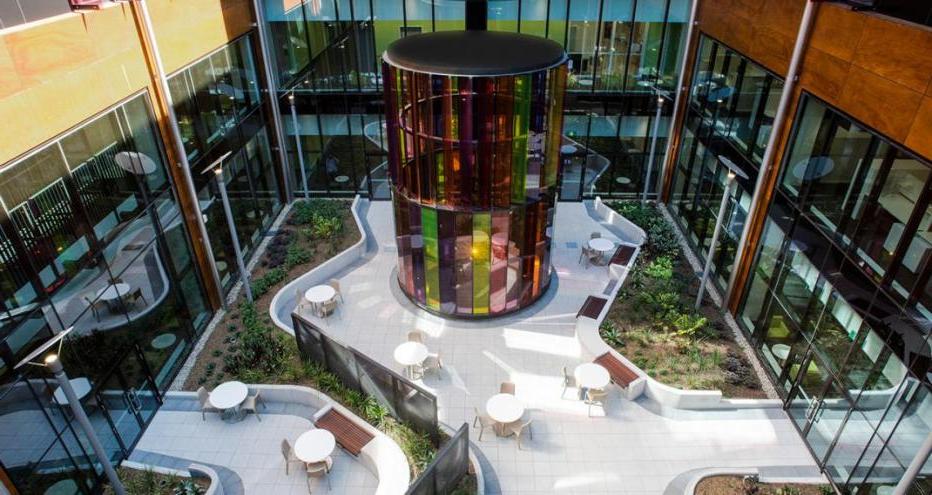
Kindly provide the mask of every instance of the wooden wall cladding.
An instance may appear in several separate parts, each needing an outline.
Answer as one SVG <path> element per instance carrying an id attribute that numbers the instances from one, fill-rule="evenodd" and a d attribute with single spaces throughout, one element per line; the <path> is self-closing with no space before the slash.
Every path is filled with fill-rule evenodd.
<path id="1" fill-rule="evenodd" d="M 250 0 L 149 0 L 148 5 L 163 65 L 167 73 L 172 73 L 188 65 L 195 60 L 249 31 L 252 27 L 253 19 Z"/>
<path id="2" fill-rule="evenodd" d="M 0 36 L 0 122 L 6 123 L 0 136 L 0 164 L 5 163 L 147 86 L 149 82 L 148 72 L 130 8 L 125 4 L 96 11 L 59 17 L 47 22 L 40 22 L 21 29 L 12 29 Z"/>
<path id="3" fill-rule="evenodd" d="M 748 56 L 775 73 L 785 75 L 788 68 L 805 0 L 701 0 L 697 17 L 701 31 Z"/>
<path id="4" fill-rule="evenodd" d="M 831 3 L 823 3 L 820 8 L 801 73 L 800 86 L 895 141 L 904 145 L 928 159 L 932 159 L 932 56 L 932 29 L 867 12 L 856 12 L 845 6 Z"/>

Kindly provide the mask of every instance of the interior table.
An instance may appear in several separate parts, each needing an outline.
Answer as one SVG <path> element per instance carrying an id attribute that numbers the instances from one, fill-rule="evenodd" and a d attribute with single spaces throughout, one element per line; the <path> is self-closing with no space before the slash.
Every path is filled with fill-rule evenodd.
<path id="1" fill-rule="evenodd" d="M 98 290 L 96 294 L 97 298 L 105 302 L 112 309 L 119 311 L 119 308 L 113 308 L 113 305 L 127 295 L 130 291 L 130 287 L 127 283 L 119 282 L 121 283 L 112 284 L 102 289 Z"/>
<path id="2" fill-rule="evenodd" d="M 248 395 L 248 388 L 244 383 L 237 381 L 229 381 L 219 385 L 210 392 L 209 397 L 209 401 L 212 406 L 223 411 L 224 419 L 241 420 L 244 416 L 239 406 L 243 403 Z"/>
<path id="3" fill-rule="evenodd" d="M 523 416 L 525 412 L 525 405 L 512 394 L 500 393 L 489 398 L 486 404 L 486 411 L 491 418 L 498 423 L 495 427 L 496 432 L 499 436 L 504 435 L 504 426 L 510 423 L 520 420 Z"/>
<path id="4" fill-rule="evenodd" d="M 91 384 L 88 378 L 82 377 L 71 379 L 69 381 L 79 401 L 88 395 L 91 390 Z M 63 390 L 59 386 L 53 394 L 55 401 L 62 406 L 67 406 L 69 402 Z"/>
<path id="5" fill-rule="evenodd" d="M 335 438 L 332 433 L 324 429 L 312 429 L 300 435 L 295 442 L 293 449 L 296 458 L 305 463 L 317 463 L 326 460 L 331 454 L 335 447 Z"/>

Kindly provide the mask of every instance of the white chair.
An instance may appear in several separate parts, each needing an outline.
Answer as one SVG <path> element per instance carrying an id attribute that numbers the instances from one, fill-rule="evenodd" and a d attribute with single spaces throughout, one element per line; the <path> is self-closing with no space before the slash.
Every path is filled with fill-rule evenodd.
<path id="1" fill-rule="evenodd" d="M 480 432 L 478 438 L 480 442 L 482 439 L 482 435 L 486 428 L 492 428 L 494 432 L 495 427 L 498 423 L 493 419 L 489 415 L 481 413 L 478 409 L 474 407 L 475 414 L 475 418 L 473 423 L 473 427 L 480 427 Z"/>
<path id="2" fill-rule="evenodd" d="M 304 292 L 299 288 L 296 288 L 295 291 L 296 305 L 296 309 L 299 313 L 307 308 L 310 303 L 306 299 L 304 296 Z"/>
<path id="3" fill-rule="evenodd" d="M 333 459 L 328 456 L 324 461 L 313 463 L 306 463 L 306 471 L 308 478 L 308 489 L 310 494 L 312 492 L 311 483 L 310 484 L 311 478 L 315 478 L 326 477 L 328 484 L 328 489 L 332 491 L 332 486 L 329 475 L 333 465 Z"/>
<path id="4" fill-rule="evenodd" d="M 340 302 L 344 302 L 344 301 L 340 287 L 340 284 L 338 280 L 334 279 L 330 279 L 327 283 L 327 285 L 328 285 L 334 289 L 337 295 L 340 299 Z"/>
<path id="5" fill-rule="evenodd" d="M 330 316 L 336 314 L 338 307 L 338 302 L 335 298 L 320 304 L 320 316 L 325 318 Z"/>
<path id="6" fill-rule="evenodd" d="M 518 448 L 523 450 L 521 440 L 524 435 L 527 435 L 533 441 L 533 436 L 531 426 L 532 421 L 530 419 L 523 423 L 519 421 L 509 424 L 505 426 L 506 433 L 515 436 L 518 444 Z"/>
<path id="7" fill-rule="evenodd" d="M 591 409 L 593 405 L 599 405 L 603 410 L 603 414 L 605 411 L 605 402 L 608 395 L 608 391 L 597 389 L 588 389 L 586 392 L 586 401 L 585 401 L 588 406 L 588 416 L 591 417 Z"/>
<path id="8" fill-rule="evenodd" d="M 407 341 L 412 342 L 423 343 L 424 341 L 423 333 L 419 331 L 412 331 L 407 334 Z"/>
<path id="9" fill-rule="evenodd" d="M 590 240 L 592 239 L 601 238 L 601 232 L 592 232 L 590 235 Z"/>
<path id="10" fill-rule="evenodd" d="M 505 394 L 516 395 L 516 387 L 514 383 L 508 381 L 500 383 L 500 393 Z"/>
<path id="11" fill-rule="evenodd" d="M 244 401 L 241 406 L 241 410 L 244 414 L 249 412 L 253 413 L 261 423 L 261 418 L 258 412 L 257 406 L 260 404 L 265 408 L 267 407 L 262 399 L 261 399 L 259 390 L 253 395 L 248 395 Z"/>
<path id="12" fill-rule="evenodd" d="M 440 352 L 436 353 L 430 353 L 421 365 L 422 369 L 422 373 L 433 372 L 438 372 L 438 377 L 440 376 L 439 372 L 443 367 L 443 362 L 440 356 Z"/>
<path id="13" fill-rule="evenodd" d="M 301 462 L 295 455 L 293 449 L 291 445 L 287 439 L 282 439 L 281 446 L 281 452 L 284 459 L 285 465 L 286 475 L 290 475 L 289 468 L 290 463 L 295 462 Z"/>
<path id="14" fill-rule="evenodd" d="M 568 388 L 576 388 L 577 386 L 576 381 L 574 376 L 570 374 L 565 366 L 562 367 L 563 381 L 563 389 L 561 394 L 561 398 L 565 398 L 565 393 Z"/>
<path id="15" fill-rule="evenodd" d="M 202 420 L 206 422 L 206 413 L 211 412 L 222 413 L 221 410 L 210 405 L 209 398 L 209 394 L 207 390 L 202 385 L 197 391 L 198 399 L 200 407 L 202 414 Z"/>

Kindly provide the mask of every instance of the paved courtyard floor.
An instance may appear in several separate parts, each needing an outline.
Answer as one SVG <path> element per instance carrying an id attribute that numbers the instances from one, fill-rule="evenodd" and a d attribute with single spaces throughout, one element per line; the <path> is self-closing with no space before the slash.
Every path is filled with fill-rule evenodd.
<path id="1" fill-rule="evenodd" d="M 393 351 L 413 329 L 424 333 L 429 351 L 440 353 L 446 366 L 440 375 L 426 377 L 421 383 L 438 396 L 440 420 L 454 428 L 473 420 L 476 408 L 483 411 L 486 400 L 497 393 L 502 380 L 516 383 L 516 396 L 528 406 L 534 437 L 519 451 L 514 438 L 498 438 L 489 430 L 479 442 L 477 429 L 471 430 L 471 439 L 491 467 L 486 485 L 487 493 L 661 494 L 679 473 L 706 467 L 772 467 L 791 476 L 812 476 L 816 465 L 785 412 L 773 408 L 713 411 L 678 411 L 661 415 L 651 400 L 627 401 L 614 390 L 604 411 L 595 406 L 589 418 L 586 405 L 574 399 L 575 389 L 562 396 L 562 366 L 572 369 L 585 360 L 574 336 L 575 313 L 588 295 L 601 292 L 608 280 L 607 269 L 578 265 L 579 246 L 594 231 L 601 231 L 604 238 L 620 240 L 591 217 L 582 203 L 561 203 L 557 209 L 552 260 L 557 274 L 547 294 L 533 306 L 514 315 L 477 322 L 442 319 L 417 308 L 403 297 L 393 280 L 396 260 L 391 204 L 387 202 L 370 203 L 365 220 L 370 236 L 368 256 L 338 275 L 346 300 L 338 315 L 318 322 L 325 332 L 400 372 L 403 368 L 392 360 Z"/>

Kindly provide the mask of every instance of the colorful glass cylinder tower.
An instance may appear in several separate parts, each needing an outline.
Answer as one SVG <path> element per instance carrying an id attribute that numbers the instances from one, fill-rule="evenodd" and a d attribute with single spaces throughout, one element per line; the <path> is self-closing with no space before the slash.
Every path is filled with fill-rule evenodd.
<path id="1" fill-rule="evenodd" d="M 389 173 L 391 177 L 398 259 L 398 282 L 403 292 L 416 304 L 434 313 L 464 317 L 485 317 L 506 314 L 530 305 L 545 293 L 551 281 L 551 241 L 562 140 L 563 105 L 568 59 L 560 44 L 542 38 L 512 33 L 477 31 L 451 31 L 409 36 L 391 44 L 383 57 Z"/>

